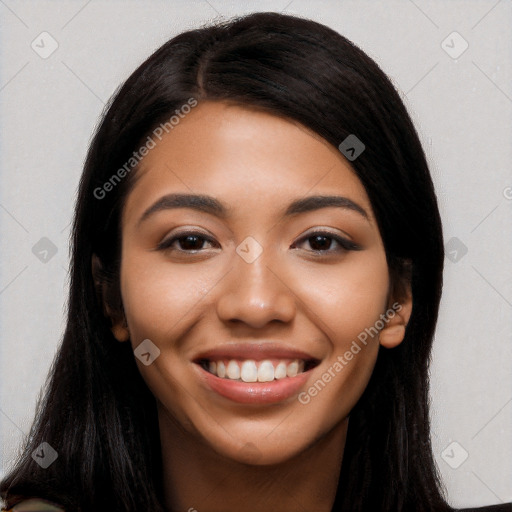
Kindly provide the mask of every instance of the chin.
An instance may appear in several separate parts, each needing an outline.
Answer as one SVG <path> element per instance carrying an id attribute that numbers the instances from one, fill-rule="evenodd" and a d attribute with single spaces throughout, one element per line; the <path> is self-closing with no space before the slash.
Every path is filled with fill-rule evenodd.
<path id="1" fill-rule="evenodd" d="M 237 448 L 226 450 L 220 454 L 238 463 L 254 466 L 269 466 L 282 464 L 292 459 L 308 447 L 304 446 L 295 447 L 289 446 L 284 449 L 282 445 L 278 446 L 269 443 L 264 446 L 262 445 L 257 446 L 250 441 Z M 217 446 L 216 451 L 220 451 Z"/>

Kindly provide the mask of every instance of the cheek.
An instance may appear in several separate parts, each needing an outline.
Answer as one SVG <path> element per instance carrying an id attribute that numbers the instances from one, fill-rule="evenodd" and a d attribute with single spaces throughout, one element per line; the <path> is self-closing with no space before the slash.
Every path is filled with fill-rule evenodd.
<path id="1" fill-rule="evenodd" d="M 381 314 L 385 312 L 388 298 L 389 284 L 388 270 L 385 254 L 375 251 L 375 253 L 360 254 L 341 265 L 318 272 L 309 274 L 304 281 L 304 289 L 307 293 L 309 306 L 321 322 L 316 322 L 324 331 L 331 343 L 333 351 L 337 353 L 344 352 L 347 348 L 365 329 L 375 325 Z"/>
<path id="2" fill-rule="evenodd" d="M 315 287 L 311 286 L 310 303 L 318 319 L 316 323 L 320 326 L 330 341 L 330 353 L 317 370 L 315 378 L 310 381 L 307 388 L 298 396 L 298 400 L 310 417 L 318 418 L 319 430 L 331 427 L 348 416 L 364 391 L 370 378 L 376 361 L 379 348 L 378 338 L 374 329 L 377 322 L 386 309 L 389 285 L 388 271 L 385 254 L 378 254 L 362 263 L 362 258 L 352 264 L 341 265 L 333 272 L 323 278 L 317 276 Z"/>
<path id="3" fill-rule="evenodd" d="M 153 258 L 145 262 L 140 258 L 127 254 L 123 261 L 121 272 L 121 290 L 126 317 L 132 337 L 138 340 L 148 338 L 163 341 L 167 339 L 174 338 L 178 335 L 181 324 L 186 324 L 187 315 L 192 312 L 205 296 L 211 287 L 212 276 L 205 277 L 205 273 L 198 274 L 190 265 L 176 266 L 157 261 Z"/>
<path id="4" fill-rule="evenodd" d="M 121 290 L 124 308 L 130 334 L 130 340 L 134 351 L 145 338 L 150 340 L 160 349 L 160 354 L 147 366 L 136 358 L 136 363 L 146 384 L 153 394 L 178 421 L 188 429 L 194 430 L 189 417 L 200 412 L 194 412 L 195 402 L 190 400 L 190 394 L 187 390 L 187 361 L 180 342 L 181 338 L 186 338 L 186 333 L 196 319 L 194 315 L 209 289 L 214 278 L 206 279 L 204 275 L 193 271 L 192 265 L 174 266 L 159 258 L 144 258 L 134 252 L 126 251 L 122 261 L 121 274 Z"/>

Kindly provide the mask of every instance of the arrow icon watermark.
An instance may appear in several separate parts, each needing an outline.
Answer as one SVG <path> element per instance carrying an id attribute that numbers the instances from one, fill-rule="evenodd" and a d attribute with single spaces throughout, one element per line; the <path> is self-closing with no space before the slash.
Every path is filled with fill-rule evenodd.
<path id="1" fill-rule="evenodd" d="M 338 147 L 340 151 L 349 161 L 353 161 L 357 159 L 361 155 L 365 149 L 364 143 L 354 134 L 350 134 L 340 143 Z"/>

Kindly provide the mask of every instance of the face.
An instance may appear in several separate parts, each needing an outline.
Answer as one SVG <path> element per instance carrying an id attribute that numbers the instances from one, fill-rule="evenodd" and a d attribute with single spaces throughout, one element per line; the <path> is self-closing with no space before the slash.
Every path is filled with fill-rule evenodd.
<path id="1" fill-rule="evenodd" d="M 338 150 L 300 124 L 258 111 L 221 102 L 203 102 L 193 109 L 148 153 L 137 172 L 139 176 L 125 203 L 122 218 L 121 292 L 127 324 L 116 324 L 112 330 L 119 341 L 129 340 L 136 352 L 148 354 L 136 361 L 142 376 L 156 398 L 161 422 L 177 425 L 186 436 L 234 460 L 253 462 L 243 447 L 250 443 L 257 448 L 257 464 L 273 464 L 296 456 L 346 420 L 370 378 L 380 344 L 374 328 L 379 326 L 389 347 L 401 342 L 399 324 L 404 312 L 385 322 L 381 319 L 393 302 L 385 253 L 372 208 L 364 188 L 348 162 Z"/>

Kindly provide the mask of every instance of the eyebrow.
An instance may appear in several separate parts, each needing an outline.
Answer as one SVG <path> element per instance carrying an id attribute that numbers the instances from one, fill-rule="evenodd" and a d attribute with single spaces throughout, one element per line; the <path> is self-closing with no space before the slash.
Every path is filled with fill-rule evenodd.
<path id="1" fill-rule="evenodd" d="M 171 209 L 184 208 L 188 208 L 213 215 L 222 219 L 226 219 L 230 216 L 231 208 L 212 196 L 191 194 L 180 194 L 178 193 L 165 195 L 159 199 L 147 209 L 144 212 L 138 222 L 139 226 L 144 221 L 157 212 Z M 300 214 L 328 207 L 336 207 L 357 212 L 367 220 L 369 220 L 369 215 L 363 207 L 347 197 L 330 195 L 319 195 L 315 196 L 310 196 L 296 200 L 289 204 L 282 215 L 286 218 Z"/>

